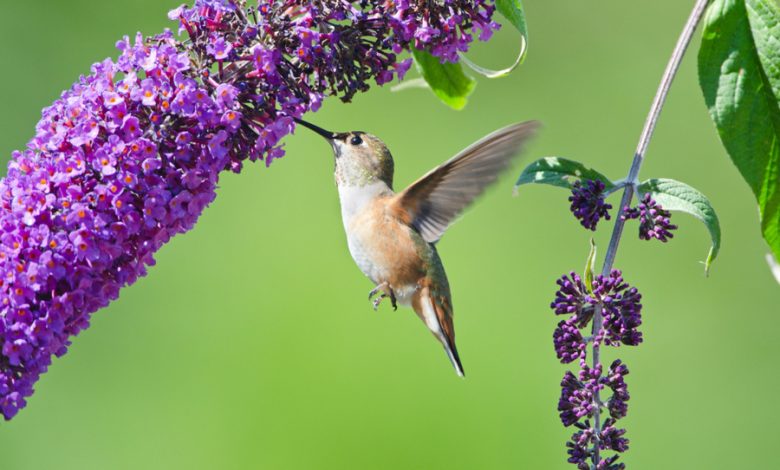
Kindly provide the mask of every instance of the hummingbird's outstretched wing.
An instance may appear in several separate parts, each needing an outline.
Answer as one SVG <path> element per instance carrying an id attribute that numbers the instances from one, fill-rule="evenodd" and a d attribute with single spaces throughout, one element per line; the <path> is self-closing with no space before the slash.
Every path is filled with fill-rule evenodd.
<path id="1" fill-rule="evenodd" d="M 462 211 L 492 183 L 496 181 L 500 172 L 508 167 L 512 157 L 518 153 L 523 143 L 534 134 L 539 125 L 538 121 L 528 121 L 511 125 L 494 132 L 473 144 L 448 161 L 428 173 L 395 196 L 394 204 L 401 214 L 402 219 L 417 230 L 427 242 L 434 243 L 438 241 L 449 226 Z"/>

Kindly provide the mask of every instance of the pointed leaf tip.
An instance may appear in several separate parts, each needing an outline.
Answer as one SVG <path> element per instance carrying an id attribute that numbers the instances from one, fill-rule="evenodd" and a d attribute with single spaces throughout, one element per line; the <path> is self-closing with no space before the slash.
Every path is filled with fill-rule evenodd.
<path id="1" fill-rule="evenodd" d="M 584 276 L 586 287 L 588 291 L 591 295 L 594 295 L 593 290 L 593 283 L 595 276 L 595 268 L 597 253 L 597 247 L 595 242 L 592 237 L 590 240 L 590 249 L 585 268 L 584 272 Z"/>

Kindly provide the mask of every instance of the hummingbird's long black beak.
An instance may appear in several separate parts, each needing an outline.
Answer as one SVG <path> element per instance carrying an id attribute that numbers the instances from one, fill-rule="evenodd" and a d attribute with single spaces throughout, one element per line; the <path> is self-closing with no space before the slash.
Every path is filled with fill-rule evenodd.
<path id="1" fill-rule="evenodd" d="M 309 129 L 323 137 L 328 140 L 332 140 L 336 138 L 336 134 L 319 127 L 308 122 L 297 118 L 293 118 L 295 122 Z"/>

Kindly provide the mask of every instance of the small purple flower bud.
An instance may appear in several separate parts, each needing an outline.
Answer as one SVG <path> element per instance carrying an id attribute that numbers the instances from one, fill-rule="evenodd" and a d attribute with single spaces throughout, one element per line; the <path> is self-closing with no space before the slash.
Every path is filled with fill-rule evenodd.
<path id="1" fill-rule="evenodd" d="M 577 359 L 584 359 L 586 355 L 586 347 L 587 345 L 575 323 L 572 320 L 560 321 L 553 335 L 555 349 L 558 357 L 562 363 L 569 363 Z"/>
<path id="2" fill-rule="evenodd" d="M 569 456 L 568 462 L 576 465 L 579 470 L 590 470 L 590 466 L 588 462 L 592 454 L 591 447 L 594 440 L 594 434 L 589 422 L 587 420 L 580 431 L 573 434 L 570 440 L 566 444 L 568 450 L 567 452 Z"/>
<path id="3" fill-rule="evenodd" d="M 605 421 L 600 436 L 599 445 L 602 450 L 611 450 L 617 452 L 624 452 L 628 450 L 628 446 L 629 440 L 623 437 L 626 432 L 626 429 L 620 429 L 615 427 L 616 419 L 610 418 Z"/>
<path id="4" fill-rule="evenodd" d="M 571 205 L 570 209 L 576 218 L 579 219 L 582 226 L 594 232 L 601 217 L 609 221 L 611 217 L 608 212 L 613 207 L 605 202 L 603 193 L 606 187 L 603 182 L 595 180 L 586 180 L 583 185 L 583 181 L 579 181 L 575 182 L 572 188 L 572 194 L 569 198 Z"/>
<path id="5" fill-rule="evenodd" d="M 629 372 L 627 367 L 619 360 L 615 360 L 612 364 L 609 369 L 607 376 L 604 380 L 604 384 L 612 390 L 612 395 L 607 402 L 607 408 L 610 412 L 610 416 L 615 419 L 619 419 L 625 417 L 627 413 L 627 402 L 630 398 L 624 378 Z"/>
<path id="6" fill-rule="evenodd" d="M 615 455 L 611 457 L 606 459 L 601 459 L 594 469 L 599 470 L 625 470 L 625 464 L 621 463 L 615 463 L 619 456 Z"/>
<path id="7" fill-rule="evenodd" d="M 613 270 L 608 277 L 598 276 L 594 283 L 599 286 L 594 292 L 598 291 L 598 295 L 602 302 L 604 319 L 603 328 L 608 344 L 613 345 L 623 344 L 634 346 L 640 344 L 643 339 L 642 334 L 637 329 L 642 324 L 641 313 L 641 295 L 636 288 L 631 287 L 623 281 L 622 274 L 619 270 Z"/>
<path id="8" fill-rule="evenodd" d="M 592 299 L 587 293 L 586 287 L 583 282 L 580 276 L 573 272 L 568 275 L 564 275 L 556 282 L 559 287 L 554 300 L 550 305 L 557 315 L 573 314 L 577 317 L 578 327 L 584 327 L 590 321 L 593 311 Z"/>
<path id="9" fill-rule="evenodd" d="M 558 409 L 561 420 L 565 426 L 569 426 L 577 422 L 584 417 L 591 417 L 597 405 L 594 402 L 594 395 L 596 390 L 600 390 L 604 387 L 600 382 L 600 378 L 601 372 L 600 368 L 594 369 L 585 366 L 576 377 L 570 370 L 566 372 L 561 384 L 562 390 L 558 405 Z"/>

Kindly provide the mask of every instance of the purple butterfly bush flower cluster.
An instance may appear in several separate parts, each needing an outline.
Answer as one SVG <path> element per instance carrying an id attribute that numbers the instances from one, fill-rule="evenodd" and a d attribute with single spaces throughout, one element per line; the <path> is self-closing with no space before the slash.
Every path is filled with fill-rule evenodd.
<path id="1" fill-rule="evenodd" d="M 635 219 L 639 219 L 640 223 L 639 232 L 639 239 L 648 240 L 656 239 L 665 242 L 674 237 L 672 231 L 678 227 L 670 223 L 671 213 L 667 210 L 663 209 L 652 197 L 650 193 L 646 193 L 636 208 L 632 208 L 626 207 L 622 216 L 624 220 Z"/>
<path id="2" fill-rule="evenodd" d="M 612 219 L 608 211 L 613 207 L 605 202 L 605 195 L 606 186 L 604 182 L 596 180 L 583 180 L 575 182 L 572 186 L 571 193 L 568 199 L 571 203 L 570 209 L 573 214 L 580 222 L 583 227 L 592 231 L 596 230 L 598 222 L 602 219 L 608 220 Z M 674 237 L 672 231 L 678 228 L 670 222 L 671 213 L 658 204 L 652 197 L 650 193 L 646 193 L 635 208 L 625 207 L 621 217 L 624 220 L 638 219 L 640 221 L 639 238 L 643 240 L 650 240 L 655 239 L 665 242 Z"/>
<path id="3" fill-rule="evenodd" d="M 610 220 L 610 215 L 608 211 L 612 208 L 612 205 L 605 203 L 604 194 L 606 186 L 602 181 L 594 180 L 588 180 L 584 181 L 578 181 L 573 184 L 570 199 L 571 205 L 570 209 L 574 215 L 580 222 L 583 227 L 594 232 L 600 219 Z"/>
<path id="4" fill-rule="evenodd" d="M 597 448 L 600 456 L 595 464 L 598 469 L 624 469 L 623 463 L 616 463 L 619 454 L 628 449 L 628 440 L 624 436 L 626 430 L 616 427 L 617 420 L 626 416 L 629 396 L 624 378 L 630 371 L 620 360 L 615 360 L 604 375 L 602 363 L 597 362 L 590 366 L 586 363 L 588 343 L 597 349 L 602 346 L 639 345 L 642 341 L 642 334 L 637 330 L 641 323 L 641 294 L 634 288 L 625 283 L 619 270 L 613 270 L 608 276 L 596 276 L 589 287 L 577 273 L 562 276 L 557 282 L 559 287 L 551 307 L 557 315 L 568 315 L 565 320 L 560 321 L 553 335 L 553 341 L 557 356 L 562 363 L 570 363 L 578 359 L 580 370 L 577 375 L 570 371 L 566 372 L 561 383 L 562 390 L 558 404 L 560 419 L 565 426 L 574 426 L 578 429 L 567 444 L 569 457 L 568 461 L 585 470 L 589 469 Z M 611 416 L 602 423 L 594 425 L 592 421 L 596 414 L 600 415 L 604 409 Z M 601 393 L 608 390 L 612 393 L 605 402 Z M 603 457 L 603 451 L 615 451 L 615 455 Z M 582 332 L 590 327 L 589 336 L 584 336 Z M 593 319 L 598 311 L 599 315 L 598 323 Z"/>
<path id="5" fill-rule="evenodd" d="M 181 26 L 179 38 L 168 30 L 159 36 L 119 40 L 120 58 L 98 63 L 44 112 L 26 151 L 14 153 L 0 188 L 0 412 L 8 421 L 25 405 L 34 385 L 55 356 L 65 355 L 72 337 L 89 326 L 91 314 L 118 297 L 120 289 L 135 282 L 154 262 L 153 254 L 173 236 L 191 229 L 206 206 L 214 199 L 221 171 L 240 171 L 244 161 L 264 160 L 266 164 L 284 155 L 279 141 L 294 130 L 294 119 L 317 109 L 325 96 L 337 96 L 346 101 L 369 88 L 369 79 L 380 85 L 404 74 L 411 64 L 397 55 L 413 47 L 427 50 L 447 62 L 468 48 L 475 34 L 486 40 L 499 25 L 492 21 L 493 2 L 450 0 L 427 2 L 404 0 L 360 1 L 319 1 L 267 0 L 250 7 L 244 0 L 196 0 L 194 7 L 181 6 L 169 14 Z"/>

